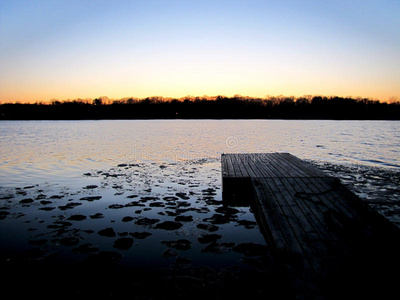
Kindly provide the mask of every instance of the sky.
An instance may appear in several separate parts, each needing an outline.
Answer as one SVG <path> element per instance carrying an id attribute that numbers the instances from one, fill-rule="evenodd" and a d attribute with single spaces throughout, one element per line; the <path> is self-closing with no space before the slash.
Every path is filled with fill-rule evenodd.
<path id="1" fill-rule="evenodd" d="M 106 96 L 110 98 L 161 96 L 167 97 L 233 95 L 238 94 L 251 97 L 312 95 L 364 97 L 385 101 L 392 97 L 400 97 L 400 0 L 299 0 L 194 1 L 162 0 L 121 1 L 85 0 L 0 0 L 0 102 L 29 102 L 73 99 Z"/>

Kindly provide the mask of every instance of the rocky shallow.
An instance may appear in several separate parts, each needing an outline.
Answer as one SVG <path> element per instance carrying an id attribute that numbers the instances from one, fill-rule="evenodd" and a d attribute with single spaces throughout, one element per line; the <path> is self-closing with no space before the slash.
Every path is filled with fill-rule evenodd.
<path id="1" fill-rule="evenodd" d="M 221 179 L 219 162 L 215 160 L 199 160 L 195 161 L 167 164 L 142 163 L 138 164 L 121 164 L 107 170 L 93 170 L 82 175 L 82 186 L 59 186 L 48 183 L 12 188 L 0 188 L 1 268 L 11 274 L 9 284 L 19 285 L 23 282 L 30 286 L 30 291 L 40 294 L 65 286 L 64 293 L 73 296 L 90 293 L 117 295 L 128 293 L 133 285 L 135 298 L 145 297 L 157 294 L 161 299 L 171 292 L 177 297 L 189 293 L 193 294 L 193 288 L 208 293 L 220 291 L 221 295 L 230 294 L 235 282 L 247 274 L 245 278 L 258 277 L 252 284 L 264 283 L 265 263 L 269 251 L 249 207 L 231 208 L 224 207 L 221 195 Z M 35 277 L 31 273 L 40 272 L 41 276 Z M 82 274 L 90 274 L 81 279 Z M 260 285 L 257 291 L 264 290 Z"/>
<path id="2" fill-rule="evenodd" d="M 120 298 L 125 297 L 136 299 L 202 298 L 225 299 L 244 292 L 253 297 L 291 297 L 302 295 L 302 291 L 296 280 L 295 262 L 272 254 L 259 229 L 250 207 L 226 207 L 222 201 L 221 186 L 220 161 L 213 159 L 198 160 L 166 164 L 145 163 L 133 164 L 121 164 L 107 170 L 95 170 L 82 174 L 81 186 L 60 186 L 47 183 L 13 188 L 1 187 L 0 192 L 0 251 L 1 267 L 8 276 L 6 282 L 16 295 L 23 294 L 46 296 L 64 295 L 78 297 Z M 340 166 L 312 161 L 325 171 L 337 176 L 363 199 L 394 223 L 399 224 L 400 172 L 357 166 Z"/>
<path id="3" fill-rule="evenodd" d="M 330 175 L 339 178 L 343 184 L 351 190 L 365 202 L 397 226 L 400 227 L 400 170 L 394 169 L 374 167 L 353 164 L 345 165 L 340 165 L 317 161 L 310 161 L 310 162 Z"/>

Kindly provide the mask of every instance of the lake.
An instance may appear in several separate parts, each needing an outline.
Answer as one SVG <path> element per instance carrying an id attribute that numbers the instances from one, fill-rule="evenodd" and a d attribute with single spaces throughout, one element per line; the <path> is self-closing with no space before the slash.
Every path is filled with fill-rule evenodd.
<path id="1" fill-rule="evenodd" d="M 288 152 L 317 166 L 340 179 L 387 218 L 400 226 L 399 186 L 400 182 L 400 121 L 376 121 L 213 120 L 103 120 L 95 121 L 0 121 L 0 267 L 10 272 L 9 283 L 28 282 L 32 291 L 68 290 L 68 295 L 102 293 L 101 285 L 109 293 L 129 295 L 133 286 L 137 297 L 149 296 L 150 290 L 163 296 L 191 296 L 194 289 L 203 291 L 205 295 L 219 295 L 236 294 L 239 281 L 257 297 L 270 295 L 274 291 L 284 298 L 294 291 L 290 275 L 284 275 L 278 261 L 272 255 L 253 214 L 252 207 L 225 207 L 222 200 L 220 154 L 231 152 Z M 36 273 L 38 268 L 49 271 L 40 277 L 25 275 Z M 67 290 L 64 282 L 71 282 L 70 272 L 76 281 Z"/>
<path id="2" fill-rule="evenodd" d="M 400 121 L 313 121 L 277 120 L 105 120 L 103 121 L 4 121 L 0 123 L 0 186 L 17 186 L 23 184 L 32 184 L 47 181 L 70 182 L 83 173 L 91 170 L 124 163 L 145 162 L 163 163 L 208 158 L 219 159 L 221 153 L 234 152 L 289 152 L 301 158 L 340 164 L 356 164 L 400 169 Z"/>

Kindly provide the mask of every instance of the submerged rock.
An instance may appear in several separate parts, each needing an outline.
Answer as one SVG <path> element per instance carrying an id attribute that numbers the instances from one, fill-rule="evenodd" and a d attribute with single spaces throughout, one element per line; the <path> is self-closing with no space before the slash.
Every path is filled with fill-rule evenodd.
<path id="1" fill-rule="evenodd" d="M 31 185 L 33 186 L 26 186 L 22 188 L 24 189 L 31 189 L 35 187 L 36 186 Z"/>
<path id="2" fill-rule="evenodd" d="M 104 215 L 101 213 L 97 213 L 93 215 L 90 215 L 91 220 L 92 219 L 95 219 L 104 218 Z"/>
<path id="3" fill-rule="evenodd" d="M 217 195 L 216 190 L 212 188 L 206 188 L 208 189 L 203 189 L 202 192 L 203 195 L 209 196 L 213 196 Z"/>
<path id="4" fill-rule="evenodd" d="M 88 185 L 83 188 L 85 189 L 94 189 L 98 187 L 97 185 Z"/>
<path id="5" fill-rule="evenodd" d="M 70 216 L 67 220 L 79 221 L 84 220 L 87 218 L 86 216 L 78 214 Z"/>
<path id="6" fill-rule="evenodd" d="M 0 220 L 4 220 L 10 213 L 5 211 L 0 211 Z"/>
<path id="7" fill-rule="evenodd" d="M 134 232 L 129 234 L 131 235 L 131 236 L 138 239 L 143 239 L 147 237 L 152 235 L 152 233 L 146 232 Z"/>
<path id="8" fill-rule="evenodd" d="M 18 202 L 21 204 L 29 204 L 34 202 L 34 200 L 30 198 L 26 198 L 28 199 L 23 199 Z"/>
<path id="9" fill-rule="evenodd" d="M 218 208 L 215 211 L 222 214 L 236 214 L 240 211 L 236 209 L 231 207 L 226 207 L 222 206 Z"/>
<path id="10" fill-rule="evenodd" d="M 203 244 L 208 243 L 216 242 L 216 241 L 222 237 L 222 235 L 214 234 L 203 234 L 202 236 L 198 238 L 198 241 Z"/>
<path id="11" fill-rule="evenodd" d="M 247 220 L 238 220 L 237 222 L 238 224 L 243 226 L 247 229 L 253 229 L 257 224 L 256 222 Z"/>
<path id="12" fill-rule="evenodd" d="M 80 200 L 89 201 L 89 202 L 97 200 L 99 200 L 103 197 L 101 196 L 90 196 L 86 197 L 80 198 Z"/>
<path id="13" fill-rule="evenodd" d="M 132 247 L 133 243 L 133 239 L 128 237 L 123 237 L 114 241 L 114 243 L 113 247 L 122 250 L 127 250 Z"/>
<path id="14" fill-rule="evenodd" d="M 204 199 L 207 205 L 219 205 L 223 202 L 220 200 L 215 200 L 215 199 L 211 197 L 212 198 L 205 197 Z"/>
<path id="15" fill-rule="evenodd" d="M 155 226 L 156 229 L 173 230 L 175 230 L 180 228 L 184 225 L 182 223 L 171 221 L 165 221 L 161 223 L 160 223 Z"/>
<path id="16" fill-rule="evenodd" d="M 82 203 L 74 202 L 70 202 L 63 206 L 58 206 L 58 209 L 63 210 L 72 209 L 77 206 L 82 205 Z"/>
<path id="17" fill-rule="evenodd" d="M 177 201 L 176 203 L 178 207 L 187 207 L 191 206 L 191 203 L 190 203 L 186 201 Z"/>
<path id="18" fill-rule="evenodd" d="M 114 232 L 113 228 L 105 228 L 105 229 L 98 231 L 98 234 L 102 236 L 113 237 L 117 236 L 116 235 L 115 230 Z"/>
<path id="19" fill-rule="evenodd" d="M 52 203 L 52 201 L 44 200 L 43 200 L 39 202 L 43 205 L 47 205 Z"/>
<path id="20" fill-rule="evenodd" d="M 50 211 L 56 209 L 56 207 L 42 207 L 40 208 L 39 209 L 39 210 L 48 211 Z"/>
<path id="21" fill-rule="evenodd" d="M 182 192 L 179 192 L 175 194 L 175 195 L 184 200 L 189 200 L 190 198 L 191 197 L 187 196 L 187 194 Z"/>
<path id="22" fill-rule="evenodd" d="M 151 207 L 165 207 L 165 204 L 163 202 L 157 201 L 155 202 L 153 202 L 148 205 Z"/>
<path id="23" fill-rule="evenodd" d="M 262 255 L 266 254 L 268 250 L 267 246 L 259 244 L 249 243 L 243 243 L 234 247 L 233 250 L 237 252 L 241 253 L 247 256 L 255 256 Z"/>

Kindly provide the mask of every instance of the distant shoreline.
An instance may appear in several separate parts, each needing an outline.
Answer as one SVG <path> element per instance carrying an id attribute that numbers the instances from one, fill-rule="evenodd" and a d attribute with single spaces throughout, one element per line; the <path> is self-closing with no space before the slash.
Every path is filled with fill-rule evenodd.
<path id="1" fill-rule="evenodd" d="M 110 100 L 106 98 L 97 98 L 93 100 L 73 100 L 61 101 L 55 100 L 48 104 L 40 103 L 31 104 L 13 103 L 0 104 L 0 120 L 96 120 L 107 119 L 111 120 L 130 119 L 257 119 L 336 120 L 400 120 L 400 102 L 387 103 L 368 99 L 316 96 L 312 97 L 272 97 L 265 99 L 236 96 L 232 97 L 218 96 L 216 97 L 189 97 L 178 99 L 168 99 L 160 97 L 151 97 L 143 99 L 136 99 L 132 98 L 119 100 Z"/>

